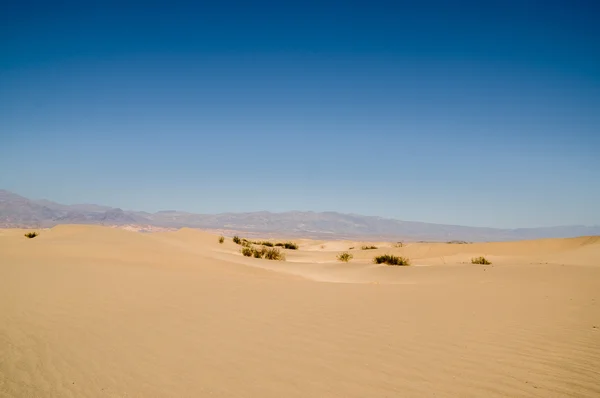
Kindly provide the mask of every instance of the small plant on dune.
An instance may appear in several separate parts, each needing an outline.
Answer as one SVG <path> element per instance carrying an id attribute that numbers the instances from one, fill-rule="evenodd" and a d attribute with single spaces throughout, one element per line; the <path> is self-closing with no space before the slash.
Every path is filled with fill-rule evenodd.
<path id="1" fill-rule="evenodd" d="M 298 245 L 296 243 L 290 242 L 285 242 L 283 245 L 283 246 L 285 249 L 296 250 L 298 249 Z"/>
<path id="2" fill-rule="evenodd" d="M 448 241 L 447 244 L 468 244 L 469 242 L 461 240 L 451 240 L 453 241 Z"/>
<path id="3" fill-rule="evenodd" d="M 355 247 L 350 247 L 349 250 L 351 250 L 355 249 Z"/>
<path id="4" fill-rule="evenodd" d="M 225 239 L 224 236 L 220 236 L 218 240 L 220 244 L 223 244 Z"/>
<path id="5" fill-rule="evenodd" d="M 393 245 L 393 246 L 397 248 L 402 248 L 404 246 L 403 242 L 398 242 Z"/>
<path id="6" fill-rule="evenodd" d="M 278 242 L 273 245 L 276 247 L 283 247 L 284 245 L 284 243 Z"/>
<path id="7" fill-rule="evenodd" d="M 347 252 L 342 252 L 344 253 L 340 253 L 337 257 L 338 261 L 347 262 L 349 262 L 353 257 L 353 255 Z"/>
<path id="8" fill-rule="evenodd" d="M 384 264 L 396 266 L 406 266 L 410 265 L 410 261 L 409 259 L 404 257 L 386 254 L 384 255 L 377 256 L 372 260 L 376 264 Z"/>
<path id="9" fill-rule="evenodd" d="M 242 242 L 240 238 L 239 239 L 239 235 L 238 237 L 237 235 L 233 237 L 233 242 L 239 245 L 241 245 Z"/>
<path id="10" fill-rule="evenodd" d="M 492 264 L 491 262 L 484 257 L 482 256 L 474 258 L 471 259 L 471 263 L 474 264 L 488 265 Z"/>
<path id="11" fill-rule="evenodd" d="M 246 247 L 252 247 L 252 243 L 250 241 L 243 239 L 241 242 L 241 246 Z"/>
<path id="12" fill-rule="evenodd" d="M 263 241 L 257 244 L 259 244 L 264 245 L 262 246 L 272 247 L 275 245 L 271 242 L 267 241 Z"/>
<path id="13" fill-rule="evenodd" d="M 370 246 L 366 245 L 361 247 L 361 250 L 370 250 L 377 249 L 377 247 L 372 245 Z"/>
<path id="14" fill-rule="evenodd" d="M 275 248 L 268 248 L 266 247 L 256 248 L 252 246 L 244 246 L 241 250 L 241 252 L 245 257 L 263 258 L 270 260 L 276 260 L 285 261 L 285 254 L 280 251 L 279 249 Z"/>
<path id="15" fill-rule="evenodd" d="M 285 254 L 281 252 L 278 248 L 267 248 L 269 249 L 265 249 L 264 256 L 265 259 L 272 260 L 277 260 L 284 261 L 285 259 Z"/>
<path id="16" fill-rule="evenodd" d="M 25 234 L 24 235 L 24 236 L 30 239 L 37 237 L 39 234 L 36 232 L 30 232 Z"/>

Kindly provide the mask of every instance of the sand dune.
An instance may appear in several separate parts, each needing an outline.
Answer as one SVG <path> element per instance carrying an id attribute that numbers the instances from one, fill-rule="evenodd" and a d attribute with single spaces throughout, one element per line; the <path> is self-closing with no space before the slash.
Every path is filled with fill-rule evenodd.
<path id="1" fill-rule="evenodd" d="M 365 242 L 301 240 L 301 251 L 286 251 L 287 261 L 279 262 L 243 257 L 230 239 L 221 245 L 214 234 L 190 229 L 144 234 L 100 226 L 62 225 L 44 231 L 34 239 L 23 238 L 24 230 L 0 230 L 0 397 L 538 397 L 600 397 L 600 237 L 475 244 L 412 243 L 399 248 L 385 242 L 376 242 L 377 250 L 359 250 Z M 373 255 L 391 253 L 411 257 L 414 267 L 374 266 Z M 353 260 L 348 264 L 335 261 L 336 254 L 352 247 Z M 470 265 L 470 258 L 483 255 L 492 260 L 491 266 Z"/>

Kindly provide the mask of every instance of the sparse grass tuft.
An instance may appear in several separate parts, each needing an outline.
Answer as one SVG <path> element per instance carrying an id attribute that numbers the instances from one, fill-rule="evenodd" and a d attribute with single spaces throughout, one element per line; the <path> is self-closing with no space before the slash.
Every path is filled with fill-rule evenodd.
<path id="1" fill-rule="evenodd" d="M 410 260 L 407 258 L 387 254 L 383 255 L 377 256 L 372 260 L 376 264 L 382 264 L 384 263 L 388 265 L 399 266 L 406 266 L 410 265 Z"/>
<path id="2" fill-rule="evenodd" d="M 239 235 L 238 237 L 237 235 L 233 237 L 233 242 L 239 245 L 241 245 L 242 242 L 240 238 L 239 239 Z"/>
<path id="3" fill-rule="evenodd" d="M 398 248 L 402 248 L 404 246 L 403 242 L 398 242 L 392 246 L 394 246 L 394 247 Z"/>
<path id="4" fill-rule="evenodd" d="M 220 244 L 223 244 L 225 239 L 224 236 L 220 236 L 218 240 Z"/>
<path id="5" fill-rule="evenodd" d="M 474 264 L 488 265 L 493 264 L 481 255 L 480 257 L 474 258 L 471 259 L 471 263 Z"/>
<path id="6" fill-rule="evenodd" d="M 279 243 L 275 243 L 274 246 L 277 247 L 283 247 L 284 245 L 284 243 L 278 242 Z"/>
<path id="7" fill-rule="evenodd" d="M 340 253 L 337 257 L 338 261 L 347 262 L 349 262 L 353 257 L 353 255 L 347 252 L 342 252 L 344 253 Z"/>
<path id="8" fill-rule="evenodd" d="M 30 232 L 25 234 L 24 235 L 24 236 L 30 239 L 34 238 L 39 235 L 37 232 Z"/>
<path id="9" fill-rule="evenodd" d="M 256 244 L 261 245 L 269 247 L 273 247 L 274 245 L 273 243 L 268 241 L 264 241 L 260 242 L 261 241 L 256 241 L 252 243 Z"/>
<path id="10" fill-rule="evenodd" d="M 453 241 L 448 241 L 447 244 L 468 244 L 469 242 L 461 240 L 451 240 Z"/>
<path id="11" fill-rule="evenodd" d="M 351 250 L 355 249 L 355 247 L 350 247 L 349 250 Z"/>
<path id="12" fill-rule="evenodd" d="M 250 247 L 243 247 L 241 250 L 241 252 L 244 256 L 249 257 L 253 256 L 254 250 Z"/>
<path id="13" fill-rule="evenodd" d="M 377 247 L 372 245 L 370 246 L 366 245 L 361 247 L 361 250 L 370 250 L 377 249 Z"/>

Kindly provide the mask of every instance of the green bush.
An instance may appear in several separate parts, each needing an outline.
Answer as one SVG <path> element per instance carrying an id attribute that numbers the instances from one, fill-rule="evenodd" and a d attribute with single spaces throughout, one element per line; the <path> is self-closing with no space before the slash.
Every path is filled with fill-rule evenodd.
<path id="1" fill-rule="evenodd" d="M 278 248 L 269 248 L 265 250 L 264 254 L 264 258 L 270 260 L 277 260 L 284 261 L 285 259 L 285 254 L 281 252 Z"/>
<path id="2" fill-rule="evenodd" d="M 270 260 L 281 260 L 281 261 L 285 260 L 285 255 L 279 249 L 275 248 L 269 248 L 265 247 L 257 248 L 250 246 L 244 246 L 241 250 L 241 252 L 245 257 L 264 258 Z"/>
<path id="3" fill-rule="evenodd" d="M 472 264 L 477 264 L 488 265 L 492 264 L 492 263 L 482 256 L 479 257 L 470 259 Z"/>
<path id="4" fill-rule="evenodd" d="M 353 255 L 347 252 L 342 252 L 344 253 L 340 253 L 337 257 L 338 261 L 347 262 L 349 262 L 353 257 Z"/>
<path id="5" fill-rule="evenodd" d="M 233 237 L 233 242 L 239 245 L 241 245 L 242 242 L 240 238 L 239 239 L 239 235 L 238 237 L 237 235 Z"/>
<path id="6" fill-rule="evenodd" d="M 30 239 L 34 238 L 39 235 L 37 232 L 30 232 L 25 234 L 24 235 L 24 236 Z"/>
<path id="7" fill-rule="evenodd" d="M 370 246 L 364 245 L 366 246 L 362 246 L 361 249 L 362 250 L 370 250 L 377 249 L 377 247 L 375 246 Z"/>
<path id="8" fill-rule="evenodd" d="M 406 266 L 410 265 L 410 261 L 409 259 L 404 257 L 386 254 L 384 255 L 377 256 L 372 260 L 376 264 L 382 264 L 384 263 L 388 265 L 401 266 Z"/>
<path id="9" fill-rule="evenodd" d="M 220 244 L 223 244 L 225 239 L 224 236 L 220 236 L 218 240 Z"/>
<path id="10" fill-rule="evenodd" d="M 298 245 L 296 243 L 290 242 L 285 242 L 283 245 L 284 248 L 287 249 L 296 250 L 298 249 Z"/>

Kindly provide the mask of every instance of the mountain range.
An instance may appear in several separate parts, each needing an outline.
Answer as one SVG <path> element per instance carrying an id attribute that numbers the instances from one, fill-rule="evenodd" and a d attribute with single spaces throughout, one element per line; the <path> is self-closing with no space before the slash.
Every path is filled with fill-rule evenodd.
<path id="1" fill-rule="evenodd" d="M 186 227 L 269 235 L 302 237 L 322 239 L 358 239 L 412 241 L 418 240 L 439 241 L 496 241 L 600 235 L 600 226 L 565 226 L 534 228 L 506 229 L 461 226 L 397 220 L 379 217 L 331 212 L 310 212 L 292 211 L 280 213 L 262 212 L 210 214 L 197 214 L 171 210 L 152 213 L 140 211 L 127 211 L 117 208 L 92 204 L 65 205 L 46 200 L 32 200 L 5 190 L 0 190 L 0 228 L 41 228 L 50 227 L 60 224 L 94 224 L 125 227 L 144 231 L 147 227 L 178 228 Z"/>

